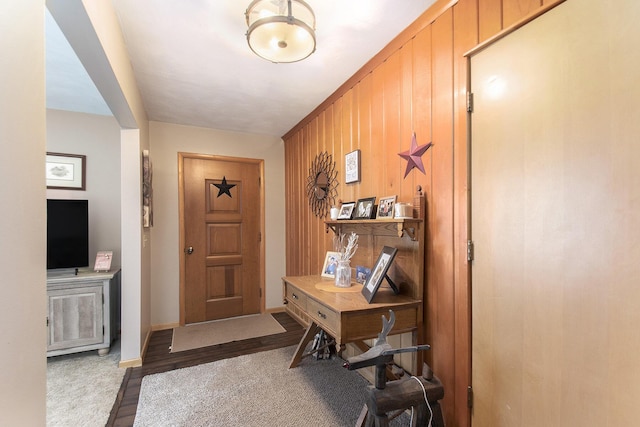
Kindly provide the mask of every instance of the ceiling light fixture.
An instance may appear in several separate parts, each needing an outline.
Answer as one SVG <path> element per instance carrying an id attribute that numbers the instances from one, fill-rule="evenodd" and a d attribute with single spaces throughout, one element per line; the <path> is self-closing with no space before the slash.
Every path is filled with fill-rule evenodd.
<path id="1" fill-rule="evenodd" d="M 315 28 L 315 16 L 310 6 L 301 0 L 255 0 L 250 3 L 245 13 L 248 30 L 246 34 L 249 46 L 254 53 L 263 58 L 275 63 L 288 63 L 295 62 L 305 59 L 314 52 L 316 47 Z"/>

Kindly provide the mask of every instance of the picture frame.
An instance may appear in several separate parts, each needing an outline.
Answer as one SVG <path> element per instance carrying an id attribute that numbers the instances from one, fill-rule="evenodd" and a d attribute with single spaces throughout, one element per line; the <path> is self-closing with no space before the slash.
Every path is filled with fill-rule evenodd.
<path id="1" fill-rule="evenodd" d="M 394 219 L 394 206 L 397 199 L 397 195 L 390 196 L 384 197 L 379 199 L 377 214 L 376 219 Z"/>
<path id="2" fill-rule="evenodd" d="M 388 270 L 392 263 L 397 253 L 397 248 L 386 246 L 384 246 L 373 268 L 371 269 L 372 273 L 367 280 L 364 285 L 361 292 L 363 296 L 367 299 L 368 303 L 371 303 L 385 277 L 396 294 L 400 291 L 387 275 Z"/>
<path id="3" fill-rule="evenodd" d="M 351 219 L 353 211 L 355 206 L 355 202 L 346 202 L 348 203 L 343 203 L 341 204 L 339 214 L 337 219 L 340 220 L 347 220 Z"/>
<path id="4" fill-rule="evenodd" d="M 108 272 L 111 268 L 111 263 L 113 256 L 113 251 L 98 251 L 96 255 L 96 259 L 94 265 L 94 271 L 98 272 L 103 271 Z"/>
<path id="5" fill-rule="evenodd" d="M 375 197 L 366 198 L 358 199 L 357 204 L 356 202 L 355 209 L 353 215 L 353 219 L 370 219 L 374 216 L 375 212 Z"/>
<path id="6" fill-rule="evenodd" d="M 335 271 L 337 267 L 337 263 L 341 256 L 340 252 L 327 251 L 323 265 L 321 275 L 323 277 L 331 278 L 335 278 Z"/>
<path id="7" fill-rule="evenodd" d="M 345 183 L 351 183 L 360 181 L 360 169 L 361 171 L 360 162 L 360 151 L 361 150 L 357 149 L 345 155 Z"/>
<path id="8" fill-rule="evenodd" d="M 356 274 L 355 279 L 357 283 L 364 284 L 370 276 L 371 274 L 371 269 L 363 266 L 357 265 L 356 268 Z"/>
<path id="9" fill-rule="evenodd" d="M 55 189 L 78 190 L 84 191 L 86 188 L 86 156 L 82 155 L 70 154 L 47 152 L 45 165 L 46 185 L 47 189 Z"/>
<path id="10" fill-rule="evenodd" d="M 142 150 L 142 164 L 143 168 L 142 183 L 142 194 L 143 196 L 142 201 L 143 227 L 148 228 L 153 226 L 153 207 L 152 170 L 152 165 L 149 154 L 149 150 Z"/>

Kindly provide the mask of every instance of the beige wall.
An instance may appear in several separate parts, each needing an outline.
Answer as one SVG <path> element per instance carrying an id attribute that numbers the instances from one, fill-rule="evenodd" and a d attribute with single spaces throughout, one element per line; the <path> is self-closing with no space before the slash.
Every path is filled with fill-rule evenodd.
<path id="1" fill-rule="evenodd" d="M 46 300 L 45 296 L 46 218 L 44 161 L 45 157 L 44 16 L 43 2 L 38 0 L 23 0 L 18 2 L 0 2 L 0 27 L 5 36 L 0 38 L 0 94 L 0 139 L 2 147 L 2 179 L 0 183 L 0 198 L 2 205 L 0 217 L 0 262 L 2 297 L 0 301 L 0 322 L 3 326 L 0 342 L 3 348 L 0 359 L 0 426 L 45 426 L 46 366 L 45 352 L 46 340 Z"/>
<path id="2" fill-rule="evenodd" d="M 280 278 L 285 274 L 284 189 L 284 147 L 281 138 L 245 133 L 230 132 L 156 122 L 150 122 L 150 154 L 153 167 L 154 225 L 151 231 L 151 261 L 152 305 L 151 324 L 160 326 L 179 323 L 179 242 L 177 152 L 184 152 L 259 159 L 264 159 L 265 181 L 266 267 L 266 309 L 282 306 L 282 287 Z"/>
<path id="3" fill-rule="evenodd" d="M 140 216 L 141 196 L 141 151 L 148 147 L 148 121 L 135 80 L 113 5 L 110 0 L 86 0 L 71 3 L 65 0 L 47 0 L 46 5 L 106 102 L 121 128 L 121 214 L 122 316 L 121 354 L 123 360 L 129 364 L 141 364 L 141 352 L 150 328 L 150 248 L 143 245 L 145 231 L 142 227 Z"/>
<path id="4" fill-rule="evenodd" d="M 120 127 L 113 116 L 104 116 L 48 109 L 46 114 L 47 122 L 47 152 L 54 152 L 86 155 L 86 191 L 47 189 L 47 198 L 68 199 L 89 199 L 89 226 L 90 230 L 89 243 L 90 265 L 94 264 L 96 252 L 100 250 L 110 250 L 114 251 L 113 266 L 119 266 L 121 262 L 120 215 Z"/>

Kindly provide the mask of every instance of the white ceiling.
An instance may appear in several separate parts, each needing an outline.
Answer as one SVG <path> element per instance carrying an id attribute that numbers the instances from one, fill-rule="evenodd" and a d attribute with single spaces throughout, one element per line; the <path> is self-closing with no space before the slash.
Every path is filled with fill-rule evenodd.
<path id="1" fill-rule="evenodd" d="M 137 82 L 149 120 L 218 129 L 281 136 L 306 116 L 403 30 L 419 17 L 436 0 L 306 0 L 316 14 L 317 51 L 304 61 L 288 64 L 273 64 L 254 55 L 247 45 L 245 34 L 247 30 L 244 13 L 251 0 L 112 0 L 118 16 Z M 47 13 L 46 27 L 47 47 L 47 107 L 51 108 L 100 114 L 111 114 L 108 108 L 51 16 Z"/>

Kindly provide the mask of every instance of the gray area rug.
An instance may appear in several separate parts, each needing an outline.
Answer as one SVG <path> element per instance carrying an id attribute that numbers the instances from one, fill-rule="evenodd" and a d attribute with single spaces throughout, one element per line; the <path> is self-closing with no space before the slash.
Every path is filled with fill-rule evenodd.
<path id="1" fill-rule="evenodd" d="M 295 347 L 288 347 L 148 376 L 143 378 L 134 426 L 139 427 L 162 426 L 268 426 L 291 427 L 310 426 L 337 427 L 354 426 L 365 402 L 365 391 L 369 383 L 354 371 L 349 371 L 342 367 L 343 360 L 339 358 L 324 360 L 305 359 L 297 368 L 288 369 Z M 393 426 L 409 425 L 410 416 L 404 414 L 391 422 Z"/>
<path id="2" fill-rule="evenodd" d="M 46 407 L 47 417 L 46 426 L 51 427 L 73 427 L 80 426 L 95 427 L 104 426 L 107 422 L 125 373 L 126 369 L 118 367 L 120 359 L 120 343 L 118 339 L 108 354 L 101 357 L 95 351 L 52 357 L 47 359 L 47 400 Z"/>

